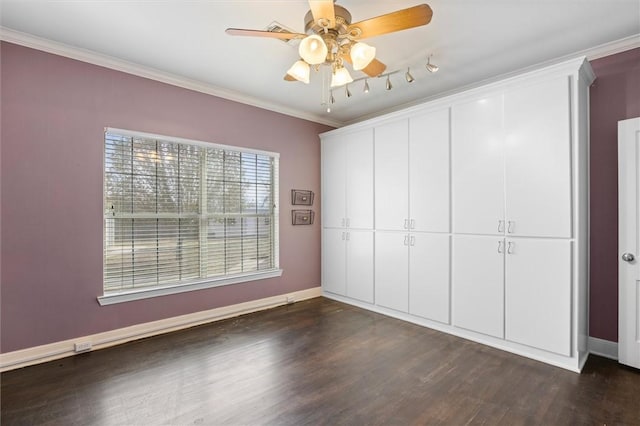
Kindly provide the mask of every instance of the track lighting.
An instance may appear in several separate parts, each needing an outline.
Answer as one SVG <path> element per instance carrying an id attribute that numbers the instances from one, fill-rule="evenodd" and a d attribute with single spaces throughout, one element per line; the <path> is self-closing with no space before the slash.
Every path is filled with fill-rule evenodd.
<path id="1" fill-rule="evenodd" d="M 390 79 L 390 75 L 387 75 L 386 84 L 386 90 L 391 90 L 393 86 L 392 85 Z"/>
<path id="2" fill-rule="evenodd" d="M 368 79 L 365 79 L 365 82 L 363 90 L 364 93 L 369 93 L 370 90 L 368 82 Z"/>
<path id="3" fill-rule="evenodd" d="M 346 85 L 345 86 L 345 94 L 347 98 L 349 98 L 353 95 L 352 94 L 349 90 L 348 84 Z"/>
<path id="4" fill-rule="evenodd" d="M 405 73 L 405 77 L 407 82 L 410 83 L 414 81 L 414 77 L 410 74 L 410 68 L 407 68 L 407 72 Z"/>
<path id="5" fill-rule="evenodd" d="M 430 60 L 431 56 L 429 56 L 428 59 L 427 63 L 425 66 L 428 71 L 432 73 L 436 73 L 439 69 L 440 68 L 436 65 L 430 63 Z"/>
<path id="6" fill-rule="evenodd" d="M 333 90 L 330 91 L 330 96 L 329 100 L 330 104 L 335 104 L 335 99 L 333 94 Z"/>

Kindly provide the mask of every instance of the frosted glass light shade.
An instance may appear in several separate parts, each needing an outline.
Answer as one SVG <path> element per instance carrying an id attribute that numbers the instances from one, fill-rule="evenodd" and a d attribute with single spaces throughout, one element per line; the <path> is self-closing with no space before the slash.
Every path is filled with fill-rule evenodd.
<path id="1" fill-rule="evenodd" d="M 327 47 L 323 39 L 317 35 L 311 35 L 301 40 L 299 47 L 299 53 L 306 63 L 313 65 L 325 62 L 328 51 Z"/>
<path id="2" fill-rule="evenodd" d="M 368 45 L 362 42 L 358 42 L 352 46 L 350 54 L 354 70 L 361 70 L 371 63 L 371 62 L 375 57 L 376 52 L 376 48 Z"/>
<path id="3" fill-rule="evenodd" d="M 346 68 L 342 67 L 337 69 L 332 75 L 330 87 L 334 87 L 341 86 L 353 82 L 353 80 Z"/>
<path id="4" fill-rule="evenodd" d="M 297 60 L 291 67 L 287 72 L 287 74 L 299 81 L 300 81 L 306 84 L 309 84 L 310 69 L 309 64 L 301 60 Z"/>

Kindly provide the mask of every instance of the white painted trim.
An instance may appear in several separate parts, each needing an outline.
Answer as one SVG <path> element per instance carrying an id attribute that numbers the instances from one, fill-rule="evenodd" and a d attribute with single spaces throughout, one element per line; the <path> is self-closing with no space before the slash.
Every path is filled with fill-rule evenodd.
<path id="1" fill-rule="evenodd" d="M 98 302 L 102 306 L 156 297 L 169 295 L 222 286 L 271 278 L 280 277 L 283 271 L 281 268 L 276 270 L 240 275 L 218 279 L 213 279 L 183 284 L 178 284 L 159 287 L 153 287 L 138 289 L 115 293 L 106 294 L 97 298 Z"/>
<path id="2" fill-rule="evenodd" d="M 241 93 L 166 72 L 158 70 L 92 51 L 71 46 L 0 26 L 0 40 L 69 58 L 96 65 L 179 87 L 199 92 L 286 115 L 334 127 L 340 127 L 343 123 L 319 115 L 302 112 L 297 109 L 290 108 Z"/>
<path id="3" fill-rule="evenodd" d="M 135 340 L 178 330 L 272 308 L 290 303 L 315 298 L 321 296 L 321 287 L 316 287 L 308 289 L 256 300 L 156 321 L 131 326 L 123 328 L 39 346 L 11 352 L 0 354 L 0 371 L 5 371 L 75 355 L 74 347 L 75 343 L 81 343 L 90 342 L 93 350 L 105 348 Z"/>
<path id="4" fill-rule="evenodd" d="M 618 360 L 618 343 L 594 337 L 588 337 L 588 347 L 589 353 L 600 356 L 615 360 Z"/>

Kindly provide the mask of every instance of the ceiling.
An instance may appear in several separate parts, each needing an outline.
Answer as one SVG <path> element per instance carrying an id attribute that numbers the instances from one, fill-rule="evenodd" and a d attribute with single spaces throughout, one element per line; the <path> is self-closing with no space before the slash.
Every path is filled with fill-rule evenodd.
<path id="1" fill-rule="evenodd" d="M 559 58 L 574 56 L 591 48 L 610 43 L 635 47 L 640 46 L 640 0 L 426 0 L 433 10 L 433 19 L 429 25 L 367 39 L 367 43 L 377 48 L 377 58 L 388 65 L 388 71 L 402 71 L 391 76 L 392 90 L 385 90 L 385 78 L 369 79 L 370 93 L 363 93 L 363 80 L 349 85 L 352 97 L 346 98 L 344 87 L 334 90 L 335 103 L 328 114 L 321 102 L 327 98 L 322 75 L 312 72 L 310 84 L 283 81 L 283 76 L 294 61 L 298 59 L 297 46 L 274 39 L 228 36 L 224 31 L 227 27 L 265 29 L 274 21 L 296 32 L 304 32 L 303 18 L 309 7 L 306 0 L 257 1 L 169 0 L 108 1 L 104 0 L 0 0 L 0 19 L 5 41 L 7 33 L 29 37 L 33 36 L 76 48 L 113 58 L 153 70 L 173 81 L 185 80 L 207 92 L 323 123 L 339 126 L 383 113 Z M 338 0 L 339 4 L 350 11 L 355 22 L 419 4 L 419 0 L 403 1 Z M 440 68 L 438 73 L 430 74 L 424 67 L 429 55 Z M 408 66 L 416 81 L 407 84 L 404 74 Z M 353 78 L 364 77 L 361 72 L 352 72 Z"/>

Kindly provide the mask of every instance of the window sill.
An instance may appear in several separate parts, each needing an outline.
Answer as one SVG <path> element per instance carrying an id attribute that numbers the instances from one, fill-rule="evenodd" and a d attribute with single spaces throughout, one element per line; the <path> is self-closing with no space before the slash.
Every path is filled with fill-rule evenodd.
<path id="1" fill-rule="evenodd" d="M 282 276 L 283 269 L 276 269 L 263 272 L 235 276 L 212 280 L 202 281 L 192 283 L 140 289 L 107 294 L 97 297 L 98 303 L 102 306 L 156 297 L 198 290 L 228 285 L 258 280 L 272 278 Z"/>

